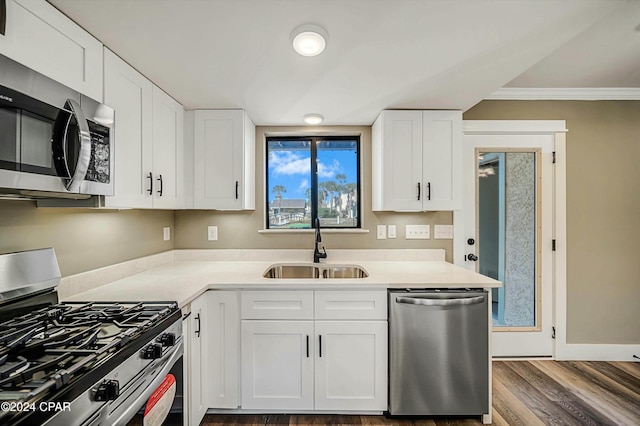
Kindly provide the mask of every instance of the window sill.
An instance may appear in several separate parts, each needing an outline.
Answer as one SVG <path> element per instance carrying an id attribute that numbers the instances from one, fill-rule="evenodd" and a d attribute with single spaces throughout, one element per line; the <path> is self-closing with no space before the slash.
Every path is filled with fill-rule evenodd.
<path id="1" fill-rule="evenodd" d="M 282 235 L 291 234 L 311 234 L 315 232 L 315 229 L 263 229 L 258 231 L 258 233 L 265 234 L 284 234 Z M 332 229 L 322 228 L 321 231 L 322 234 L 366 234 L 370 232 L 369 229 L 354 229 L 350 228 L 346 229 L 340 229 L 334 228 Z"/>

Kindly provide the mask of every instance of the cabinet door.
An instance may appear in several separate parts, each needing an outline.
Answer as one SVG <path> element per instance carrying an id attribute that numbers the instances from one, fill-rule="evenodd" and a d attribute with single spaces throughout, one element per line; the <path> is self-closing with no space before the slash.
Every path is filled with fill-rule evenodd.
<path id="1" fill-rule="evenodd" d="M 153 138 L 153 176 L 154 181 L 153 208 L 174 209 L 184 208 L 183 171 L 183 154 L 184 110 L 181 105 L 159 88 L 153 85 L 153 128 L 152 132 Z"/>
<path id="2" fill-rule="evenodd" d="M 6 24 L 5 35 L 0 35 L 0 53 L 34 70 L 98 101 L 103 100 L 103 69 L 102 44 L 46 1 L 42 0 L 6 0 Z"/>
<path id="3" fill-rule="evenodd" d="M 254 183 L 251 177 L 254 169 L 255 131 L 253 125 L 244 121 L 248 119 L 243 110 L 201 110 L 195 111 L 194 152 L 194 208 L 232 210 L 250 209 L 254 208 Z"/>
<path id="4" fill-rule="evenodd" d="M 305 410 L 313 409 L 313 374 L 314 362 L 313 321 L 250 321 L 242 321 L 241 330 L 242 364 L 242 409 Z"/>
<path id="5" fill-rule="evenodd" d="M 315 410 L 371 410 L 382 411 L 387 409 L 387 321 L 315 321 L 316 341 L 318 347 L 315 368 Z"/>
<path id="6" fill-rule="evenodd" d="M 207 368 L 209 361 L 207 351 L 208 344 L 207 337 L 209 323 L 207 313 L 207 292 L 191 302 L 191 316 L 187 319 L 191 321 L 191 334 L 187 338 L 189 345 L 189 358 L 187 361 L 189 365 L 189 387 L 188 391 L 189 421 L 190 425 L 199 425 L 205 414 L 208 408 L 209 392 L 208 394 L 209 385 Z"/>
<path id="7" fill-rule="evenodd" d="M 206 352 L 209 371 L 207 375 L 210 399 L 208 404 L 208 408 L 238 408 L 239 404 L 239 341 L 240 325 L 238 291 L 208 291 L 207 328 L 208 347 Z"/>
<path id="8" fill-rule="evenodd" d="M 114 127 L 115 137 L 114 153 L 115 157 L 115 188 L 113 197 L 106 197 L 106 204 L 110 207 L 139 208 L 152 208 L 152 196 L 150 195 L 152 166 L 152 100 L 153 84 L 125 62 L 110 51 L 105 49 L 104 53 L 105 67 L 105 103 L 115 109 L 115 123 Z"/>
<path id="9" fill-rule="evenodd" d="M 373 190 L 372 199 L 372 206 L 374 211 L 384 210 L 403 211 L 421 211 L 424 192 L 422 186 L 422 111 L 399 111 L 392 110 L 382 112 L 374 124 L 372 131 L 372 186 Z"/>
<path id="10" fill-rule="evenodd" d="M 424 188 L 423 209 L 427 211 L 442 210 L 456 210 L 461 208 L 461 189 L 462 163 L 461 159 L 462 139 L 462 111 L 423 111 L 423 182 Z"/>

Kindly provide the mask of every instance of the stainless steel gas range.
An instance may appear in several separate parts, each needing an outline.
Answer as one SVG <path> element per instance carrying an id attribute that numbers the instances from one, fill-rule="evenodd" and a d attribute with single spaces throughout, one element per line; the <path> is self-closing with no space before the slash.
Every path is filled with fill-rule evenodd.
<path id="1" fill-rule="evenodd" d="M 169 409 L 176 386 L 170 369 L 183 357 L 182 314 L 175 302 L 107 303 L 80 302 L 58 303 L 54 288 L 60 276 L 52 249 L 0 255 L 0 425 L 126 425 L 141 409 L 161 422 Z"/>

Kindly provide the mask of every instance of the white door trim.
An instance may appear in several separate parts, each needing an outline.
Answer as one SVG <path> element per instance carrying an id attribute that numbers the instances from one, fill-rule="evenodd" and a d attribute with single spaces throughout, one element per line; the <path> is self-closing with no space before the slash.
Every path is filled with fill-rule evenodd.
<path id="1" fill-rule="evenodd" d="M 480 134 L 494 134 L 498 135 L 511 134 L 546 134 L 554 136 L 556 155 L 556 159 L 554 186 L 554 196 L 555 206 L 553 235 L 556 241 L 556 250 L 553 255 L 554 259 L 553 281 L 555 286 L 554 303 L 552 310 L 552 323 L 556 330 L 556 337 L 554 343 L 554 358 L 559 359 L 566 351 L 566 308 L 567 304 L 566 295 L 566 141 L 565 134 L 567 130 L 565 120 L 464 120 L 463 125 L 463 131 L 465 135 Z M 464 211 L 454 211 L 454 242 L 453 252 L 454 264 L 464 267 L 464 256 L 466 245 L 467 233 L 464 228 Z"/>

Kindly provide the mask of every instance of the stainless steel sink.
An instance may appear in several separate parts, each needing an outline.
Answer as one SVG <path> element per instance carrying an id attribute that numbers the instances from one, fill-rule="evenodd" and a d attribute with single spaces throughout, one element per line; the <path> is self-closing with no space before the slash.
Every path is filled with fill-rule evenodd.
<path id="1" fill-rule="evenodd" d="M 300 264 L 276 264 L 269 267 L 262 276 L 267 278 L 280 279 L 319 279 L 317 278 L 334 279 L 365 278 L 369 275 L 364 269 L 356 265 L 322 265 Z"/>
<path id="2" fill-rule="evenodd" d="M 273 265 L 262 275 L 267 278 L 288 279 L 301 279 L 320 278 L 320 272 L 317 267 L 311 265 L 299 264 L 283 264 L 281 265 Z"/>
<path id="3" fill-rule="evenodd" d="M 365 270 L 358 266 L 352 265 L 347 266 L 329 266 L 323 267 L 322 273 L 322 277 L 327 279 L 336 278 L 364 278 L 368 277 L 368 273 Z"/>

